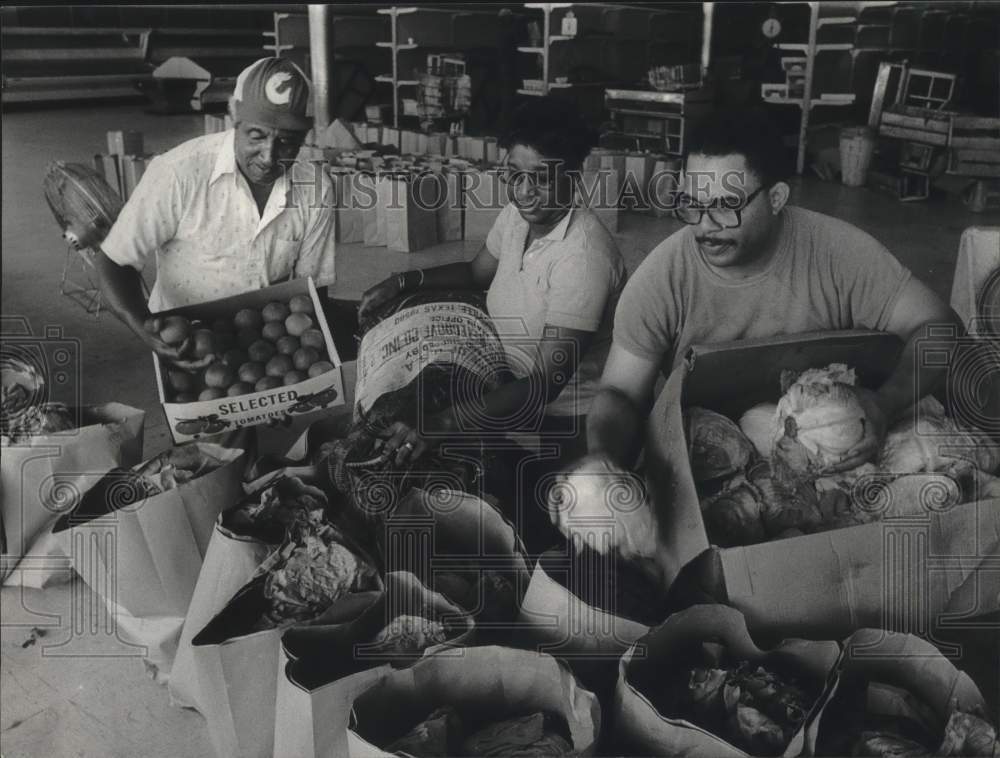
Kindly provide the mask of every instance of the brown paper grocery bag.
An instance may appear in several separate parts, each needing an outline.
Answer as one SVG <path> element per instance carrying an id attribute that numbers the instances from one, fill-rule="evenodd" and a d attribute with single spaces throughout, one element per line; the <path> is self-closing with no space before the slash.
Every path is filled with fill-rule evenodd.
<path id="1" fill-rule="evenodd" d="M 359 175 L 351 171 L 331 169 L 329 173 L 334 186 L 336 200 L 335 213 L 336 241 L 344 244 L 364 242 L 364 213 L 359 207 L 364 199 L 356 193 L 356 185 Z"/>
<path id="2" fill-rule="evenodd" d="M 395 617 L 404 614 L 427 616 L 428 611 L 449 626 L 448 646 L 466 644 L 473 634 L 473 623 L 468 615 L 441 595 L 430 591 L 413 575 L 407 572 L 391 572 L 385 576 L 385 588 L 358 617 L 346 623 L 331 625 L 328 618 L 321 619 L 314 625 L 292 628 L 282 638 L 283 653 L 289 662 L 278 679 L 274 755 L 278 758 L 318 758 L 322 756 L 343 754 L 352 701 L 362 692 L 388 673 L 421 657 L 393 659 L 366 651 L 366 644 Z M 428 653 L 442 649 L 436 645 Z"/>
<path id="3" fill-rule="evenodd" d="M 247 583 L 269 552 L 276 547 L 251 537 L 241 536 L 224 527 L 220 515 L 209 544 L 178 643 L 178 651 L 170 674 L 169 690 L 172 703 L 179 706 L 192 707 L 204 712 L 204 702 L 200 691 L 191 640 L 225 605 L 242 586 Z"/>
<path id="4" fill-rule="evenodd" d="M 471 170 L 462 173 L 465 203 L 464 220 L 465 227 L 464 238 L 468 240 L 485 240 L 499 215 L 507 203 L 506 187 L 500 180 L 500 173 L 494 170 L 484 171 Z"/>
<path id="5" fill-rule="evenodd" d="M 463 239 L 463 226 L 464 204 L 461 175 L 456 172 L 446 171 L 435 175 L 435 179 L 441 184 L 440 194 L 441 200 L 437 210 L 437 234 L 439 242 L 459 241 Z"/>
<path id="6" fill-rule="evenodd" d="M 451 704 L 467 723 L 501 720 L 538 711 L 547 711 L 565 719 L 575 755 L 593 755 L 601 725 L 601 710 L 596 696 L 581 686 L 565 665 L 548 655 L 505 647 L 486 646 L 450 649 L 425 656 L 411 667 L 391 672 L 377 681 L 353 701 L 357 734 L 365 743 L 363 755 L 379 754 L 375 745 L 386 746 L 439 707 Z M 350 750 L 350 741 L 345 734 L 344 743 L 334 746 L 341 752 L 328 754 L 358 758 L 359 753 Z"/>
<path id="7" fill-rule="evenodd" d="M 358 173 L 354 189 L 356 193 L 363 196 L 360 203 L 361 215 L 363 222 L 363 243 L 367 246 L 382 246 L 386 245 L 384 211 L 378 191 L 378 175 L 369 173 Z"/>
<path id="8" fill-rule="evenodd" d="M 633 645 L 621 659 L 613 704 L 615 748 L 630 753 L 687 756 L 746 756 L 744 752 L 724 739 L 689 721 L 659 712 L 653 704 L 653 691 L 672 676 L 687 676 L 692 650 L 702 643 L 722 643 L 733 658 L 793 670 L 800 681 L 815 692 L 815 701 L 802 726 L 785 749 L 783 756 L 814 755 L 818 718 L 835 692 L 835 673 L 841 650 L 839 643 L 828 641 L 788 640 L 767 651 L 760 649 L 750 636 L 743 615 L 724 605 L 697 605 L 676 614 Z"/>
<path id="9" fill-rule="evenodd" d="M 115 506 L 115 482 L 105 488 L 106 481 L 91 489 L 103 502 L 85 498 L 79 508 L 59 521 L 55 533 L 67 531 L 73 544 L 77 570 L 81 577 L 108 605 L 127 641 L 149 647 L 149 661 L 163 677 L 169 673 L 181 630 L 218 514 L 225 508 L 236 503 L 242 494 L 243 451 L 206 443 L 190 443 L 221 464 L 216 469 L 174 488 L 141 500 L 126 503 L 111 512 L 99 513 Z M 130 488 L 131 483 L 121 479 L 120 484 Z"/>
<path id="10" fill-rule="evenodd" d="M 610 567 L 613 561 L 597 559 L 601 565 L 608 565 L 607 583 L 595 582 L 593 576 L 584 573 L 587 567 L 568 549 L 552 549 L 541 556 L 536 564 L 520 609 L 518 638 L 520 643 L 560 657 L 617 660 L 628 647 L 650 630 L 650 624 L 624 615 L 614 606 L 613 589 L 619 581 L 626 581 L 625 577 L 618 578 Z M 593 596 L 585 598 L 580 595 L 594 590 Z"/>
<path id="11" fill-rule="evenodd" d="M 273 750 L 277 680 L 287 662 L 283 657 L 280 643 L 283 632 L 290 627 L 255 629 L 270 604 L 263 593 L 267 574 L 284 559 L 280 547 L 265 559 L 254 575 L 210 622 L 192 638 L 194 666 L 197 671 L 200 710 L 206 718 L 213 747 L 220 758 L 231 756 L 270 756 Z M 335 616 L 339 606 L 358 612 L 363 608 L 351 594 L 340 600 L 323 614 Z M 351 619 L 350 613 L 341 615 Z"/>
<path id="12" fill-rule="evenodd" d="M 5 577 L 5 584 L 40 587 L 55 576 L 68 575 L 68 564 L 63 565 L 69 550 L 67 537 L 53 538 L 48 534 L 58 518 L 78 507 L 83 495 L 104 474 L 115 467 L 130 467 L 141 461 L 145 412 L 119 403 L 80 408 L 82 427 L 65 433 L 35 437 L 25 442 L 5 446 L 0 457 L 0 514 L 5 537 L 6 551 L 0 560 L 0 576 Z"/>
<path id="13" fill-rule="evenodd" d="M 392 174 L 381 177 L 378 185 L 379 203 L 385 216 L 386 232 L 386 244 L 389 249 L 404 252 L 416 252 L 437 243 L 437 205 L 436 200 L 441 188 L 435 177 L 431 175 Z"/>
<path id="14" fill-rule="evenodd" d="M 931 643 L 912 635 L 865 627 L 845 639 L 843 655 L 838 666 L 839 690 L 818 720 L 817 755 L 853 754 L 854 743 L 864 728 L 866 716 L 885 717 L 905 717 L 923 726 L 934 739 L 930 754 L 941 743 L 944 727 L 954 711 L 978 713 L 996 725 L 995 715 L 991 718 L 980 690 L 968 675 L 958 669 Z"/>

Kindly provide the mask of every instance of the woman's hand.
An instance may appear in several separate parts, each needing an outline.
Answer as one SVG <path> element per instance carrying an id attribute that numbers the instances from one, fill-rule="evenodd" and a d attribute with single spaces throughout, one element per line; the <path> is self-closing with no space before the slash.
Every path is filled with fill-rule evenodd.
<path id="1" fill-rule="evenodd" d="M 171 364 L 185 371 L 194 372 L 206 367 L 216 359 L 214 354 L 207 355 L 202 358 L 193 357 L 194 340 L 192 336 L 187 337 L 179 346 L 172 346 L 160 339 L 159 334 L 163 324 L 162 318 L 153 316 L 145 320 L 142 330 L 137 328 L 136 332 L 140 338 L 151 350 Z"/>
<path id="2" fill-rule="evenodd" d="M 397 421 L 379 435 L 381 439 L 376 442 L 376 450 L 381 452 L 381 460 L 386 461 L 394 461 L 396 465 L 403 466 L 417 460 L 427 452 L 435 443 L 421 436 L 416 429 L 403 422 Z"/>
<path id="3" fill-rule="evenodd" d="M 401 293 L 400 276 L 390 276 L 367 290 L 363 294 L 358 313 L 360 322 L 364 322 L 377 309 L 397 296 Z"/>

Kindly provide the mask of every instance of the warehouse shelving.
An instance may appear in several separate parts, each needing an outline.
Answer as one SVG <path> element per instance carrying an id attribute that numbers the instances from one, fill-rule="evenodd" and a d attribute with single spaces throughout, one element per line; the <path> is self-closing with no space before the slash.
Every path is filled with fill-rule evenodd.
<path id="1" fill-rule="evenodd" d="M 797 173 L 801 174 L 804 169 L 807 139 L 811 109 L 822 106 L 844 106 L 853 105 L 855 99 L 854 94 L 835 98 L 813 97 L 816 56 L 821 51 L 848 51 L 854 46 L 850 43 L 817 44 L 817 36 L 820 25 L 820 2 L 807 2 L 809 9 L 808 41 L 804 43 L 780 43 L 775 46 L 783 50 L 793 50 L 805 53 L 805 76 L 803 97 L 799 98 L 764 98 L 765 103 L 779 105 L 792 105 L 798 107 L 801 112 L 798 140 L 796 166 Z M 851 24 L 857 19 L 852 16 L 835 16 L 824 18 L 824 25 Z"/>

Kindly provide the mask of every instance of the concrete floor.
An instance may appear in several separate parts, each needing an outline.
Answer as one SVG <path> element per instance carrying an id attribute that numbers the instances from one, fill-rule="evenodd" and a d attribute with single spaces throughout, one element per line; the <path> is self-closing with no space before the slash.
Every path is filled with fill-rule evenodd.
<path id="1" fill-rule="evenodd" d="M 145 675 L 139 656 L 109 633 L 70 634 L 72 603 L 100 619 L 105 611 L 80 583 L 43 591 L 6 589 L 2 590 L 2 704 L 0 720 L 0 748 L 4 756 L 211 756 L 203 720 L 195 713 L 170 707 L 165 689 Z M 144 132 L 148 151 L 161 152 L 201 132 L 201 116 L 155 116 L 144 113 L 139 106 L 100 106 L 5 113 L 2 124 L 2 309 L 4 332 L 18 330 L 21 318 L 37 336 L 54 327 L 64 339 L 78 340 L 80 397 L 88 404 L 117 400 L 146 410 L 145 451 L 148 457 L 168 446 L 168 433 L 157 400 L 151 360 L 137 339 L 109 313 L 95 319 L 58 291 L 67 250 L 43 197 L 41 181 L 47 162 L 58 159 L 89 163 L 92 155 L 105 150 L 105 131 L 124 127 Z M 808 178 L 794 183 L 793 203 L 849 220 L 878 238 L 942 297 L 948 299 L 960 234 L 967 225 L 1000 225 L 1000 213 L 970 214 L 954 196 L 934 198 L 932 202 L 904 204 L 865 189 L 853 189 Z M 458 243 L 407 255 L 353 245 L 340 249 L 335 296 L 353 298 L 391 271 L 427 266 L 473 255 L 479 244 Z M 677 227 L 673 220 L 627 215 L 618 236 L 630 273 L 655 245 Z"/>

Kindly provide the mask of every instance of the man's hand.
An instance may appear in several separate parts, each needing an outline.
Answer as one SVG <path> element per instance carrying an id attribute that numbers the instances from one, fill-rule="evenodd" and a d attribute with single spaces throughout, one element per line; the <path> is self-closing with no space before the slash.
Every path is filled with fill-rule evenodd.
<path id="1" fill-rule="evenodd" d="M 390 276 L 367 290 L 363 294 L 358 313 L 360 322 L 364 322 L 377 309 L 397 296 L 401 293 L 400 281 L 398 276 Z"/>
<path id="2" fill-rule="evenodd" d="M 829 469 L 832 473 L 850 470 L 869 462 L 876 457 L 884 442 L 887 431 L 888 421 L 890 413 L 882 396 L 875 392 L 862 387 L 854 387 L 853 391 L 866 416 L 867 422 L 871 425 L 873 433 L 871 437 L 866 436 L 865 442 L 856 449 L 849 452 L 845 458 Z"/>
<path id="3" fill-rule="evenodd" d="M 153 316 L 145 320 L 142 329 L 135 330 L 139 337 L 151 350 L 171 364 L 185 371 L 194 372 L 206 367 L 216 359 L 213 353 L 201 358 L 193 357 L 194 339 L 190 335 L 180 346 L 172 346 L 160 339 L 159 334 L 163 325 L 162 317 Z"/>

